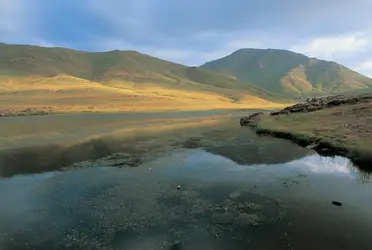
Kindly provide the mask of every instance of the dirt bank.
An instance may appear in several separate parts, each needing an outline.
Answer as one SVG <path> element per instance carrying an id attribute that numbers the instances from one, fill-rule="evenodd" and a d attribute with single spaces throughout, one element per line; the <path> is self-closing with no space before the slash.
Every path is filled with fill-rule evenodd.
<path id="1" fill-rule="evenodd" d="M 258 134 L 270 135 L 291 140 L 303 146 L 311 148 L 322 154 L 334 154 L 346 156 L 353 160 L 356 164 L 368 167 L 370 162 L 372 162 L 372 95 L 364 95 L 362 96 L 337 96 L 314 99 L 308 102 L 295 105 L 274 113 L 250 117 L 245 117 L 241 118 L 240 122 L 242 126 L 249 126 L 254 128 Z"/>

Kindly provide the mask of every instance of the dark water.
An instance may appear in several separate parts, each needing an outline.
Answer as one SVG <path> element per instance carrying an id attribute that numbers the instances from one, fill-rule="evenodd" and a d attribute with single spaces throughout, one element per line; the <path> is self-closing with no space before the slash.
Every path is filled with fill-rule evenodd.
<path id="1" fill-rule="evenodd" d="M 354 166 L 348 159 L 340 157 L 324 157 L 286 141 L 267 137 L 258 137 L 246 128 L 241 128 L 234 122 L 201 130 L 189 129 L 164 132 L 156 135 L 139 133 L 128 141 L 117 134 L 66 147 L 56 145 L 4 151 L 0 153 L 0 200 L 0 249 L 212 249 L 372 249 L 372 195 L 370 175 Z M 333 199 L 342 202 L 342 207 L 332 205 Z"/>

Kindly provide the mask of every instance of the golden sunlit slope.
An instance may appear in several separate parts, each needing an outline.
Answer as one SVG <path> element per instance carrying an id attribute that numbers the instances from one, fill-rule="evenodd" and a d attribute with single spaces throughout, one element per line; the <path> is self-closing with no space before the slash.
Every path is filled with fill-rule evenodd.
<path id="1" fill-rule="evenodd" d="M 156 110 L 175 110 L 229 108 L 266 108 L 281 107 L 284 100 L 272 93 L 246 83 L 242 83 L 233 78 L 217 73 L 195 67 L 188 67 L 131 51 L 115 51 L 95 53 L 84 52 L 61 48 L 45 48 L 36 46 L 0 44 L 0 109 L 19 109 L 30 107 L 63 111 L 85 111 Z"/>
<path id="2" fill-rule="evenodd" d="M 65 111 L 140 111 L 163 110 L 194 110 L 213 109 L 236 108 L 254 107 L 259 108 L 273 108 L 282 106 L 248 94 L 241 94 L 241 100 L 234 102 L 230 99 L 218 93 L 211 91 L 198 91 L 174 89 L 165 88 L 152 83 L 144 84 L 125 84 L 122 82 L 113 82 L 107 85 L 74 77 L 62 75 L 48 78 L 42 77 L 31 77 L 8 80 L 3 80 L 0 86 L 0 94 L 1 109 L 9 110 L 10 109 L 19 110 L 31 107 L 40 110 Z"/>

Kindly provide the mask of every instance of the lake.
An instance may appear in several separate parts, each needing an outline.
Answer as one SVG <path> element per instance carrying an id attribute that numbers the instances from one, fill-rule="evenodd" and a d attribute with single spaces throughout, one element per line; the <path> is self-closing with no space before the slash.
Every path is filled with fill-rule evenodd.
<path id="1" fill-rule="evenodd" d="M 1 141 L 0 146 L 0 249 L 8 250 L 19 249 L 221 249 L 372 249 L 372 239 L 369 234 L 372 229 L 372 199 L 371 174 L 356 167 L 346 158 L 321 156 L 312 150 L 300 147 L 286 140 L 258 136 L 248 128 L 239 126 L 239 118 L 249 111 L 216 111 L 212 112 L 191 112 L 142 114 L 84 114 L 24 117 L 10 117 L 0 120 Z M 333 206 L 332 201 L 342 202 L 342 206 Z"/>

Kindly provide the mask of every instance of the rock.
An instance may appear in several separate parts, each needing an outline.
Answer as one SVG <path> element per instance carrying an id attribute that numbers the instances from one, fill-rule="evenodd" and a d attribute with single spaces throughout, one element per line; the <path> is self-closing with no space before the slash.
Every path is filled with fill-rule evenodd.
<path id="1" fill-rule="evenodd" d="M 323 109 L 337 106 L 342 105 L 352 105 L 361 102 L 367 102 L 372 101 L 372 95 L 349 96 L 343 95 L 339 95 L 335 96 L 331 96 L 319 98 L 313 98 L 304 103 L 299 103 L 292 106 L 287 107 L 280 111 L 270 113 L 271 116 L 282 115 L 286 115 L 292 113 L 299 113 L 312 112 Z"/>
<path id="2" fill-rule="evenodd" d="M 181 186 L 179 185 L 177 185 L 177 189 L 180 190 L 181 188 Z"/>
<path id="3" fill-rule="evenodd" d="M 328 108 L 329 107 L 337 106 L 341 104 L 343 102 L 340 100 L 333 100 L 327 103 Z"/>
<path id="4" fill-rule="evenodd" d="M 336 206 L 342 206 L 342 203 L 338 201 L 332 201 L 332 204 Z"/>
<path id="5" fill-rule="evenodd" d="M 241 126 L 245 126 L 256 127 L 258 122 L 264 114 L 263 112 L 257 112 L 259 113 L 255 113 L 249 116 L 242 117 L 240 120 L 240 124 Z"/>
<path id="6" fill-rule="evenodd" d="M 316 111 L 321 109 L 321 106 L 317 106 L 311 105 L 307 107 L 307 112 L 311 112 Z"/>

